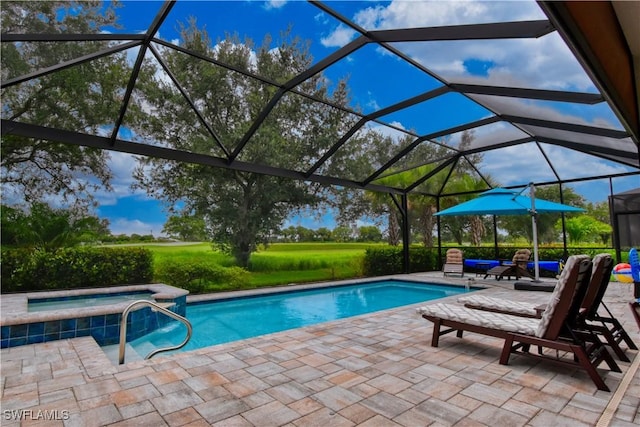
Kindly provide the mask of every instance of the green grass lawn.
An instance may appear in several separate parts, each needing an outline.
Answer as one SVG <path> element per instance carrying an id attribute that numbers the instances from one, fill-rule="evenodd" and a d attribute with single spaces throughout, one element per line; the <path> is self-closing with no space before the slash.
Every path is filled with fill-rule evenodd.
<path id="1" fill-rule="evenodd" d="M 366 249 L 370 247 L 382 247 L 386 244 L 342 243 L 276 243 L 251 254 L 249 269 L 249 278 L 245 288 L 252 288 L 293 283 L 303 283 L 351 278 L 362 276 L 362 263 Z M 167 261 L 180 262 L 181 260 L 200 263 L 212 263 L 227 267 L 235 265 L 233 257 L 214 250 L 210 243 L 197 243 L 193 244 L 149 244 L 141 245 L 154 253 L 154 262 L 156 266 Z M 226 290 L 226 287 L 212 286 L 211 290 Z"/>
<path id="2" fill-rule="evenodd" d="M 234 258 L 213 249 L 211 243 L 195 243 L 193 244 L 156 244 L 140 245 L 153 252 L 154 256 L 154 262 L 159 263 L 166 260 L 172 260 L 177 262 L 182 261 L 191 261 L 212 262 L 226 267 L 234 265 Z"/>

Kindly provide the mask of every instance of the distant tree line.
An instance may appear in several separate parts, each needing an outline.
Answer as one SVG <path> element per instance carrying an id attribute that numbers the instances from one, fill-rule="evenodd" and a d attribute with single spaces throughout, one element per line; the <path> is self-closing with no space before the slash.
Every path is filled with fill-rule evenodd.
<path id="1" fill-rule="evenodd" d="M 331 230 L 325 227 L 314 229 L 310 229 L 300 226 L 291 226 L 281 230 L 274 236 L 276 241 L 285 242 L 375 242 L 385 242 L 385 237 L 382 231 L 374 225 L 356 227 L 338 226 Z"/>
<path id="2" fill-rule="evenodd" d="M 2 205 L 0 212 L 2 232 L 0 236 L 2 245 L 8 247 L 22 247 L 37 248 L 45 250 L 82 245 L 139 243 L 158 242 L 173 240 L 188 241 L 208 241 L 204 220 L 193 217 L 169 217 L 162 230 L 166 237 L 157 237 L 151 234 L 112 234 L 109 228 L 109 220 L 72 209 L 55 208 L 43 203 L 35 203 L 24 209 Z M 365 226 L 355 227 L 339 226 L 331 230 L 325 227 L 311 229 L 300 226 L 291 226 L 275 232 L 271 237 L 270 242 L 382 242 L 385 238 L 377 226 Z"/>
<path id="3" fill-rule="evenodd" d="M 2 205 L 0 212 L 2 232 L 0 236 L 2 245 L 9 247 L 31 247 L 49 249 L 81 245 L 159 242 L 172 240 L 189 241 L 210 241 L 211 237 L 208 232 L 205 220 L 192 215 L 182 216 L 169 216 L 162 230 L 163 236 L 157 237 L 150 234 L 111 234 L 109 221 L 86 212 L 68 208 L 54 208 L 44 203 L 36 202 L 26 208 Z M 292 225 L 273 231 L 266 242 L 331 242 L 342 243 L 346 242 L 391 243 L 388 230 L 382 230 L 376 225 L 351 226 L 339 225 L 332 229 L 322 227 L 315 229 Z M 585 203 L 586 213 L 565 218 L 565 228 L 569 242 L 573 244 L 588 243 L 607 245 L 610 241 L 612 228 L 609 224 L 607 202 L 597 204 Z M 498 219 L 499 228 L 506 234 L 500 238 L 503 242 L 532 241 L 530 218 L 526 216 L 511 216 Z M 473 227 L 463 228 L 457 233 L 451 231 L 456 224 L 464 224 L 464 220 L 447 218 L 442 220 L 443 226 L 442 237 L 444 241 L 461 245 L 478 246 L 493 243 L 493 233 L 485 233 L 477 245 L 472 242 Z M 550 244 L 558 241 L 563 226 L 559 214 L 539 215 L 538 222 L 540 242 Z M 483 230 L 492 230 L 491 217 L 481 217 Z M 418 232 L 412 234 L 412 244 L 423 244 L 425 238 Z"/>
<path id="4" fill-rule="evenodd" d="M 339 225 L 332 229 L 325 227 L 314 229 L 291 225 L 287 227 L 274 230 L 267 239 L 267 243 L 272 242 L 383 242 L 387 236 L 375 225 L 356 226 L 347 226 Z M 193 215 L 175 215 L 169 217 L 163 228 L 162 232 L 171 238 L 183 241 L 207 241 L 211 239 L 205 220 Z"/>

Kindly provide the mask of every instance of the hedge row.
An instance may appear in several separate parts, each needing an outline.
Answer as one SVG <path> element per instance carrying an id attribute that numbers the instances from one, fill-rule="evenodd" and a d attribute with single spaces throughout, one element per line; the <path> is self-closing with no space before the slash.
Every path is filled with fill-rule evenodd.
<path id="1" fill-rule="evenodd" d="M 0 263 L 2 293 L 98 287 L 148 283 L 155 280 L 188 290 L 193 293 L 242 288 L 248 284 L 248 272 L 237 267 L 226 268 L 218 265 L 189 262 L 166 262 L 156 266 L 155 277 L 152 252 L 143 248 L 90 248 L 67 248 L 51 251 L 16 249 L 3 249 Z M 364 258 L 363 274 L 368 277 L 403 273 L 403 249 L 399 247 L 367 249 Z M 410 272 L 440 271 L 437 248 L 411 247 L 409 251 Z M 496 259 L 494 248 L 463 247 L 464 257 L 470 259 Z M 558 260 L 563 258 L 563 248 L 542 248 L 539 254 L 540 260 Z M 499 259 L 512 259 L 515 248 L 499 248 Z M 583 253 L 592 256 L 604 251 L 601 249 L 568 251 L 569 255 Z M 447 250 L 443 247 L 441 255 L 443 260 Z"/>
<path id="2" fill-rule="evenodd" d="M 400 246 L 391 248 L 378 248 L 366 250 L 364 262 L 364 276 L 376 276 L 403 273 L 403 250 Z M 437 271 L 441 269 L 438 260 L 438 248 L 411 247 L 409 251 L 410 272 Z M 482 259 L 491 260 L 496 259 L 494 247 L 461 247 L 466 259 Z M 564 248 L 541 248 L 539 252 L 539 260 L 561 260 L 564 256 Z M 574 249 L 568 248 L 568 255 L 586 254 L 592 257 L 599 253 L 610 252 L 602 249 L 586 249 L 582 248 Z M 497 259 L 511 260 L 517 248 L 500 247 Z M 447 248 L 442 248 L 441 258 L 444 263 Z"/>
<path id="3" fill-rule="evenodd" d="M 511 247 L 498 247 L 498 257 L 495 256 L 495 249 L 492 247 L 457 247 L 463 251 L 464 258 L 469 259 L 480 259 L 491 260 L 498 259 L 511 260 L 516 251 L 521 248 Z M 540 260 L 556 261 L 564 258 L 564 248 L 540 248 L 538 252 Z M 592 257 L 600 253 L 609 253 L 613 256 L 615 255 L 613 250 L 604 250 L 601 248 L 567 248 L 568 256 L 573 255 L 585 254 Z M 442 260 L 444 261 L 446 252 L 448 248 L 442 248 Z M 533 252 L 530 259 L 533 260 Z M 531 250 L 533 248 L 526 248 Z"/>
<path id="4" fill-rule="evenodd" d="M 8 249 L 2 251 L 0 263 L 2 293 L 40 290 L 53 290 L 151 283 L 153 276 L 153 257 L 149 250 L 141 248 L 89 248 L 64 248 L 53 251 L 18 249 Z"/>
<path id="5" fill-rule="evenodd" d="M 366 250 L 364 261 L 364 276 L 376 276 L 403 273 L 403 250 L 400 246 L 390 248 L 371 248 Z M 409 250 L 409 268 L 410 272 L 420 272 L 437 270 L 437 249 L 418 247 L 411 247 Z"/>

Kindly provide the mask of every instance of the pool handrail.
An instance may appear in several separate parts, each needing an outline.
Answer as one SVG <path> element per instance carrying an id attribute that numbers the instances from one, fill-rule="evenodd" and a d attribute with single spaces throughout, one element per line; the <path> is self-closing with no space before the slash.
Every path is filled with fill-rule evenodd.
<path id="1" fill-rule="evenodd" d="M 125 357 L 126 337 L 126 322 L 128 315 L 136 306 L 143 305 L 149 306 L 153 311 L 159 311 L 168 316 L 183 323 L 187 328 L 187 334 L 184 341 L 179 345 L 156 349 L 148 354 L 145 358 L 145 360 L 149 359 L 159 353 L 168 351 L 177 350 L 185 346 L 192 336 L 192 326 L 189 320 L 182 316 L 181 316 L 154 302 L 146 300 L 137 300 L 128 305 L 123 312 L 121 320 L 120 331 L 119 354 L 119 364 L 124 364 Z"/>

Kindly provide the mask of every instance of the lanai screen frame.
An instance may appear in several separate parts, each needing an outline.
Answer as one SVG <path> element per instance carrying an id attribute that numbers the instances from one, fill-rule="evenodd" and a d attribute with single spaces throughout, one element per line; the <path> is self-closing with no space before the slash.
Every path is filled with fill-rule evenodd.
<path id="1" fill-rule="evenodd" d="M 573 26 L 572 15 L 565 10 L 559 2 L 538 2 L 549 19 L 543 20 L 368 31 L 332 8 L 330 3 L 308 2 L 359 34 L 356 38 L 283 84 L 278 83 L 194 52 L 156 37 L 158 31 L 176 2 L 165 0 L 145 34 L 2 34 L 2 43 L 29 42 L 119 41 L 124 43 L 95 53 L 3 81 L 1 85 L 3 89 L 105 56 L 139 46 L 138 56 L 127 85 L 119 113 L 110 136 L 101 136 L 10 120 L 2 119 L 2 135 L 10 134 L 82 146 L 255 173 L 389 194 L 401 214 L 405 273 L 409 270 L 408 255 L 409 238 L 408 197 L 411 193 L 434 197 L 439 210 L 440 198 L 458 194 L 445 192 L 446 183 L 435 193 L 427 193 L 419 186 L 441 171 L 453 168 L 460 161 L 469 155 L 520 144 L 535 143 L 557 180 L 533 183 L 538 186 L 558 185 L 562 196 L 562 186 L 576 182 L 640 175 L 640 137 L 637 124 L 618 101 L 615 85 L 608 84 L 601 71 L 582 45 L 587 44 Z M 276 93 L 232 151 L 223 147 L 224 158 L 123 140 L 118 137 L 144 56 L 149 51 L 162 63 L 162 59 L 155 45 L 181 52 L 215 64 L 277 88 Z M 450 82 L 394 47 L 391 43 L 454 40 L 487 40 L 540 37 L 558 30 L 601 92 L 590 93 L 457 83 Z M 281 98 L 288 93 L 294 93 L 360 117 L 359 121 L 309 168 L 304 171 L 241 161 L 237 158 Z M 416 95 L 368 114 L 364 114 L 300 92 L 298 85 L 366 45 L 374 44 L 440 82 L 440 87 Z M 436 138 L 498 122 L 507 122 L 529 136 L 467 150 L 451 149 L 451 156 L 442 160 L 433 171 L 404 189 L 376 183 L 376 179 L 421 143 L 441 144 Z M 319 169 L 357 130 L 370 123 L 377 123 L 411 135 L 414 141 L 370 175 L 361 181 L 319 174 Z M 490 117 L 419 136 L 382 121 L 381 117 L 448 93 L 461 94 L 494 114 Z M 498 111 L 480 100 L 486 95 L 529 100 L 555 101 L 591 105 L 606 101 L 612 106 L 625 129 L 620 130 L 552 121 L 506 111 Z M 565 147 L 632 168 L 633 172 L 562 180 L 540 143 Z M 562 138 L 565 134 L 581 135 L 587 140 L 602 139 L 602 146 L 590 142 L 584 143 Z M 537 134 L 531 129 L 545 129 L 546 136 Z M 198 108 L 184 96 L 197 116 Z M 482 171 L 475 170 L 483 180 Z M 440 234 L 437 247 L 441 249 Z M 616 146 L 618 140 L 625 143 Z M 180 89 L 179 82 L 173 82 Z"/>

